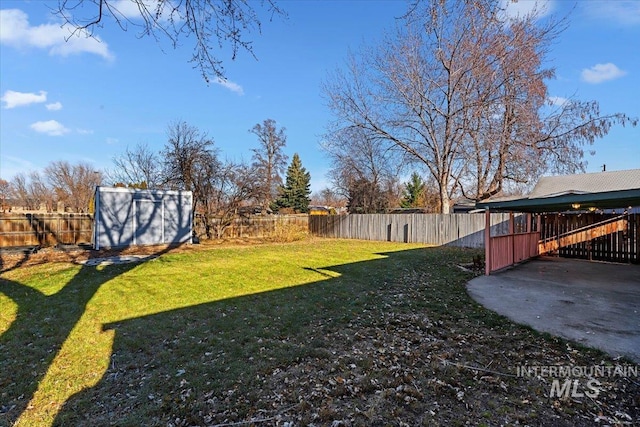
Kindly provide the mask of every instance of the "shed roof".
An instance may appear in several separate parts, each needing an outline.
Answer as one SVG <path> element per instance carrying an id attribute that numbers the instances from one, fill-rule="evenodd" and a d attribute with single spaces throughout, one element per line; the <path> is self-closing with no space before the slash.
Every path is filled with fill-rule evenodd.
<path id="1" fill-rule="evenodd" d="M 550 212 L 565 211 L 573 209 L 572 205 L 578 204 L 582 210 L 592 207 L 600 209 L 609 209 L 626 208 L 630 206 L 640 206 L 640 169 L 629 170 L 542 177 L 528 196 L 523 198 L 503 198 L 491 199 L 475 204 L 479 208 L 487 208 L 491 210 L 502 210 L 528 212 Z"/>
<path id="2" fill-rule="evenodd" d="M 163 195 L 184 195 L 189 196 L 193 193 L 191 191 L 183 190 L 171 190 L 149 189 L 143 189 L 123 187 L 100 186 L 96 186 L 95 192 L 106 193 L 128 193 L 133 194 L 162 196 Z"/>

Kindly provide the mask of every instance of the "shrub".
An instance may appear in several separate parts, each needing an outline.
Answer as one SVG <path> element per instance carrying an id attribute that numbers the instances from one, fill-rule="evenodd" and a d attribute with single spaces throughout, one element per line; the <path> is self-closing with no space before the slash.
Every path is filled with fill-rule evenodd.
<path id="1" fill-rule="evenodd" d="M 274 229 L 270 236 L 267 237 L 267 240 L 279 243 L 284 243 L 302 240 L 309 236 L 308 225 L 299 222 L 282 219 L 278 219 L 274 224 Z"/>

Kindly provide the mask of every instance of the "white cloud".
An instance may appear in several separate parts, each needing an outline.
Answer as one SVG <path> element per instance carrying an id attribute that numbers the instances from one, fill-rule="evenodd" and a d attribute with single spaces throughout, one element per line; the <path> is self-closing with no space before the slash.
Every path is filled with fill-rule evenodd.
<path id="1" fill-rule="evenodd" d="M 92 130 L 79 128 L 75 130 L 78 134 L 85 135 L 93 134 L 95 132 Z"/>
<path id="2" fill-rule="evenodd" d="M 14 108 L 20 106 L 24 106 L 29 105 L 35 103 L 39 103 L 46 102 L 47 92 L 41 90 L 38 94 L 34 93 L 29 93 L 19 92 L 11 90 L 7 90 L 4 94 L 0 99 L 5 104 L 4 108 L 9 109 Z"/>
<path id="3" fill-rule="evenodd" d="M 106 138 L 106 143 L 110 145 L 115 144 L 116 144 L 120 141 L 118 140 L 120 139 L 109 137 Z"/>
<path id="4" fill-rule="evenodd" d="M 57 111 L 62 109 L 62 104 L 59 102 L 54 102 L 56 103 L 51 103 L 46 105 L 47 110 L 52 111 Z"/>
<path id="5" fill-rule="evenodd" d="M 504 10 L 507 17 L 511 19 L 517 19 L 526 17 L 534 13 L 539 18 L 549 15 L 554 9 L 554 0 L 501 0 L 501 5 Z"/>
<path id="6" fill-rule="evenodd" d="M 238 94 L 239 95 L 244 95 L 244 92 L 242 86 L 236 83 L 232 82 L 228 80 L 217 77 L 214 81 L 215 83 L 224 87 L 229 90 Z"/>
<path id="7" fill-rule="evenodd" d="M 562 97 L 555 96 L 551 96 L 547 99 L 551 105 L 558 106 L 563 106 L 569 102 L 569 99 Z"/>
<path id="8" fill-rule="evenodd" d="M 118 18 L 123 17 L 130 19 L 140 19 L 142 15 L 140 9 L 140 5 L 142 5 L 146 8 L 148 13 L 162 21 L 166 21 L 171 16 L 176 20 L 181 11 L 174 9 L 176 3 L 172 1 L 164 1 L 161 4 L 161 10 L 159 15 L 157 14 L 158 2 L 157 0 L 117 0 L 109 4 L 110 8 Z"/>
<path id="9" fill-rule="evenodd" d="M 578 3 L 586 12 L 590 17 L 599 21 L 606 20 L 627 26 L 631 26 L 640 25 L 640 2 L 636 0 L 619 0 L 615 1 L 586 1 Z"/>
<path id="10" fill-rule="evenodd" d="M 108 50 L 108 45 L 96 36 L 90 38 L 84 30 L 73 33 L 71 29 L 57 24 L 44 24 L 36 26 L 31 26 L 28 21 L 28 14 L 18 9 L 2 9 L 0 13 L 0 43 L 17 48 L 33 47 L 47 50 L 52 55 L 68 56 L 73 54 L 92 53 L 109 60 L 113 59 L 114 55 Z"/>
<path id="11" fill-rule="evenodd" d="M 133 18 L 141 15 L 140 14 L 139 8 L 135 1 L 127 0 L 118 0 L 113 3 L 110 7 L 125 17 L 129 18 Z"/>
<path id="12" fill-rule="evenodd" d="M 55 120 L 51 120 L 47 121 L 39 121 L 32 124 L 30 126 L 33 130 L 37 132 L 46 134 L 50 136 L 60 136 L 70 132 L 70 130 L 66 128 L 60 123 Z"/>
<path id="13" fill-rule="evenodd" d="M 612 80 L 623 76 L 627 74 L 626 71 L 620 70 L 615 64 L 611 63 L 607 63 L 603 64 L 597 64 L 588 69 L 583 69 L 581 73 L 582 80 L 588 83 L 597 84 L 608 80 Z"/>

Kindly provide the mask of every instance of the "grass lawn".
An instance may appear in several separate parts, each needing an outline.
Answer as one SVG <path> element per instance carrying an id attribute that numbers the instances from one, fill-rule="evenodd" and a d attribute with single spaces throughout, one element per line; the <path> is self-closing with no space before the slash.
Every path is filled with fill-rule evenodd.
<path id="1" fill-rule="evenodd" d="M 631 424 L 640 420 L 640 387 L 637 378 L 603 378 L 599 397 L 549 398 L 550 378 L 517 378 L 515 368 L 524 365 L 590 365 L 620 363 L 595 350 L 583 348 L 512 323 L 474 303 L 466 294 L 465 283 L 473 276 L 455 265 L 470 262 L 476 251 L 381 242 L 311 239 L 293 243 L 211 247 L 195 246 L 142 263 L 93 267 L 58 262 L 17 268 L 0 275 L 0 426 L 101 425 L 133 426 L 150 425 L 196 426 L 229 425 L 498 425 L 502 424 L 557 425 Z"/>

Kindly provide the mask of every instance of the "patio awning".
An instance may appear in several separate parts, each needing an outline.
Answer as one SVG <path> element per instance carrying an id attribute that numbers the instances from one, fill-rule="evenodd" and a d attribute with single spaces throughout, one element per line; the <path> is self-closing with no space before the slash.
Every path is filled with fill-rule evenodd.
<path id="1" fill-rule="evenodd" d="M 497 211 L 501 210 L 506 211 L 539 213 L 546 212 L 561 212 L 573 210 L 585 210 L 590 208 L 603 209 L 625 209 L 629 207 L 640 206 L 640 190 L 630 190 L 604 193 L 570 194 L 559 196 L 543 198 L 526 198 L 498 201 L 494 201 L 480 202 L 475 205 L 479 209 L 488 209 L 493 211 Z"/>

